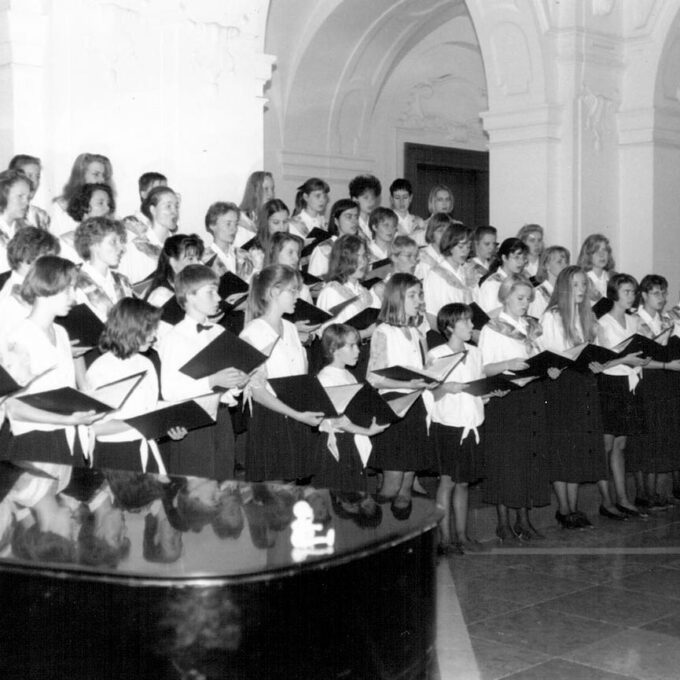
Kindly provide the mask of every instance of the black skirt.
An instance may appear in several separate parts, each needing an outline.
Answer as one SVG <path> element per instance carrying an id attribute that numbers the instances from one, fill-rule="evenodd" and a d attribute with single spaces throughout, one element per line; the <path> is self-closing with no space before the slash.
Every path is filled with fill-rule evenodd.
<path id="1" fill-rule="evenodd" d="M 59 464 L 73 466 L 85 466 L 86 464 L 79 438 L 75 437 L 73 454 L 70 449 L 64 428 L 59 430 L 45 431 L 36 430 L 23 434 L 11 437 L 4 459 L 12 461 L 27 461 Z"/>
<path id="2" fill-rule="evenodd" d="M 603 424 L 597 378 L 592 374 L 585 374 L 568 369 L 563 371 L 557 380 L 549 380 L 545 381 L 547 419 L 549 440 L 548 451 L 551 481 L 560 481 L 570 483 L 592 482 L 607 478 L 608 472 L 604 450 Z"/>
<path id="3" fill-rule="evenodd" d="M 461 443 L 461 438 L 464 428 L 448 426 L 433 422 L 430 427 L 430 431 L 438 464 L 438 471 L 440 475 L 449 475 L 453 482 L 472 483 L 484 477 L 483 440 L 482 427 L 477 429 L 480 436 L 480 443 L 478 445 L 473 431 L 469 432 L 466 438 Z"/>
<path id="4" fill-rule="evenodd" d="M 641 395 L 641 387 L 638 383 L 635 393 L 629 390 L 628 376 L 614 376 L 601 373 L 598 377 L 598 381 L 604 433 L 616 436 L 626 436 L 644 434 L 646 430 L 643 401 Z"/>
<path id="5" fill-rule="evenodd" d="M 248 481 L 268 481 L 301 479 L 317 474 L 321 468 L 322 446 L 326 444 L 317 429 L 285 416 L 254 402 L 246 443 L 245 476 Z"/>
<path id="6" fill-rule="evenodd" d="M 393 424 L 380 434 L 372 438 L 373 448 L 369 462 L 371 467 L 379 470 L 429 472 L 436 470 L 436 461 L 431 439 L 428 435 L 426 421 L 427 413 L 421 396 L 416 400 L 407 413 L 404 418 Z"/>
<path id="7" fill-rule="evenodd" d="M 327 435 L 323 434 L 320 439 L 323 441 L 320 459 L 320 467 L 314 477 L 313 483 L 316 487 L 334 489 L 340 491 L 350 491 L 367 492 L 367 478 L 365 474 L 365 470 L 354 440 L 354 435 L 350 433 L 335 433 L 339 454 L 339 460 L 337 460 L 328 449 L 325 442 Z"/>
<path id="8" fill-rule="evenodd" d="M 186 437 L 180 441 L 168 440 L 159 442 L 159 449 L 168 475 L 183 475 L 198 476 L 221 481 L 234 477 L 234 438 L 230 414 L 227 406 L 219 405 L 216 424 L 190 431 Z"/>
<path id="9" fill-rule="evenodd" d="M 512 508 L 542 506 L 550 504 L 550 472 L 547 451 L 548 443 L 544 386 L 542 381 L 534 381 L 525 387 L 500 398 L 491 398 L 485 409 L 485 466 L 484 499 L 486 503 L 502 504 Z"/>

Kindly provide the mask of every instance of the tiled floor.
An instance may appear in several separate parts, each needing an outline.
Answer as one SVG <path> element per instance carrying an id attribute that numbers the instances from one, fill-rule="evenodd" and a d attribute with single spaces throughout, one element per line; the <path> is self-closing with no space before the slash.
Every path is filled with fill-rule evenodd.
<path id="1" fill-rule="evenodd" d="M 602 518 L 593 530 L 576 532 L 552 528 L 546 530 L 547 540 L 521 544 L 488 542 L 489 552 L 448 558 L 439 565 L 440 572 L 438 650 L 440 679 L 487 680 L 680 680 L 680 508 L 676 507 L 642 521 L 614 522 Z"/>

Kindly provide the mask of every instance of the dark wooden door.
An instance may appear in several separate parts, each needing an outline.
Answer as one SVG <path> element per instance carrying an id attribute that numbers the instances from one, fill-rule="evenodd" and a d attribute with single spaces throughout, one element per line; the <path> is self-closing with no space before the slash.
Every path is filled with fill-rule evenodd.
<path id="1" fill-rule="evenodd" d="M 444 184 L 452 189 L 455 199 L 453 216 L 471 228 L 489 223 L 489 183 L 488 152 L 482 152 L 410 143 L 405 144 L 404 176 L 412 182 L 414 190 L 414 199 L 411 208 L 412 212 L 425 218 L 429 216 L 428 199 L 431 188 L 438 183 Z"/>

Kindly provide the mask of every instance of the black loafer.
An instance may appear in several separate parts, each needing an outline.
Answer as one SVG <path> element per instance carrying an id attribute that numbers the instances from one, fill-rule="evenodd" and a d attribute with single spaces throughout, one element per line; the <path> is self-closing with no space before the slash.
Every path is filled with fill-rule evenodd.
<path id="1" fill-rule="evenodd" d="M 610 511 L 605 507 L 601 505 L 599 508 L 599 514 L 604 517 L 610 519 L 620 521 L 626 521 L 628 517 L 624 514 L 619 515 Z"/>
<path id="2" fill-rule="evenodd" d="M 633 509 L 625 507 L 620 504 L 616 504 L 615 507 L 622 513 L 630 517 L 636 517 L 634 518 L 644 519 L 648 518 L 648 514 L 638 509 Z"/>

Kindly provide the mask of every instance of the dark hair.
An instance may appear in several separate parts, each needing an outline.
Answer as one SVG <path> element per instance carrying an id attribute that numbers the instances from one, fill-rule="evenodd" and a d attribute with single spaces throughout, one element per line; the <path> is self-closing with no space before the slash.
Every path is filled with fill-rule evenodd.
<path id="1" fill-rule="evenodd" d="M 242 210 L 233 202 L 215 202 L 209 207 L 204 220 L 206 230 L 213 235 L 213 228 L 219 217 L 230 212 L 235 212 L 239 221 Z"/>
<path id="2" fill-rule="evenodd" d="M 374 235 L 378 225 L 384 221 L 392 221 L 396 227 L 398 223 L 398 218 L 396 214 L 392 209 L 383 207 L 376 207 L 370 212 L 368 225 L 371 231 Z"/>
<path id="3" fill-rule="evenodd" d="M 178 529 L 172 526 L 177 538 L 177 550 L 173 551 L 169 550 L 162 543 L 155 540 L 156 535 L 160 522 L 158 517 L 148 512 L 145 517 L 144 523 L 143 542 L 143 556 L 146 561 L 157 563 L 173 563 L 179 559 L 182 550 L 181 533 Z"/>
<path id="4" fill-rule="evenodd" d="M 60 251 L 60 243 L 58 239 L 48 231 L 31 226 L 19 228 L 7 244 L 7 259 L 11 269 L 16 270 L 21 263 L 32 264 L 38 257 L 48 254 L 58 254 Z"/>
<path id="5" fill-rule="evenodd" d="M 257 213 L 263 202 L 263 194 L 262 187 L 265 179 L 268 178 L 273 181 L 273 177 L 271 173 L 267 171 L 256 171 L 251 173 L 246 182 L 243 196 L 239 208 L 247 213 Z"/>
<path id="6" fill-rule="evenodd" d="M 287 206 L 282 200 L 274 198 L 266 202 L 261 208 L 258 214 L 257 227 L 257 241 L 264 252 L 267 252 L 272 235 L 269 230 L 269 218 L 278 212 L 286 211 L 290 217 L 290 212 Z"/>
<path id="7" fill-rule="evenodd" d="M 76 265 L 69 260 L 53 255 L 45 255 L 35 260 L 31 268 L 28 272 L 21 287 L 21 295 L 28 304 L 33 304 L 38 297 L 49 297 L 57 294 L 74 285 L 77 274 Z"/>
<path id="8" fill-rule="evenodd" d="M 215 271 L 203 264 L 188 264 L 175 278 L 174 283 L 175 295 L 181 308 L 185 308 L 187 296 L 195 292 L 202 287 L 209 284 L 218 284 L 219 278 Z"/>
<path id="9" fill-rule="evenodd" d="M 471 230 L 463 224 L 457 223 L 451 223 L 446 228 L 442 236 L 439 246 L 440 253 L 444 256 L 449 256 L 454 247 L 463 242 L 471 240 Z"/>
<path id="10" fill-rule="evenodd" d="M 15 170 L 21 172 L 26 165 L 30 165 L 34 164 L 42 167 L 40 159 L 34 156 L 29 155 L 25 154 L 16 154 L 10 161 L 8 165 L 8 170 Z"/>
<path id="11" fill-rule="evenodd" d="M 436 321 L 439 333 L 444 336 L 447 340 L 451 337 L 453 328 L 458 320 L 465 319 L 472 319 L 472 310 L 468 305 L 460 303 L 450 303 L 443 306 L 438 312 Z"/>
<path id="12" fill-rule="evenodd" d="M 156 475 L 123 470 L 105 469 L 103 473 L 109 485 L 117 506 L 125 510 L 137 510 L 164 496 L 164 486 Z"/>
<path id="13" fill-rule="evenodd" d="M 359 339 L 359 332 L 353 327 L 348 324 L 331 324 L 324 329 L 321 340 L 322 350 L 323 355 L 326 364 L 331 363 L 335 352 L 346 345 L 348 337 L 352 336 L 358 343 Z"/>
<path id="14" fill-rule="evenodd" d="M 75 230 L 74 239 L 74 246 L 78 254 L 86 261 L 90 259 L 92 246 L 98 244 L 110 233 L 116 233 L 124 244 L 127 239 L 127 231 L 124 226 L 120 221 L 104 216 L 99 216 L 85 219 L 81 222 Z"/>
<path id="15" fill-rule="evenodd" d="M 264 266 L 278 264 L 278 258 L 280 253 L 287 242 L 296 242 L 300 254 L 304 246 L 304 240 L 295 234 L 288 232 L 277 232 L 272 234 L 268 245 L 268 249 L 265 251 Z"/>
<path id="16" fill-rule="evenodd" d="M 418 250 L 418 245 L 416 241 L 410 237 L 399 233 L 392 242 L 390 250 L 390 254 L 393 258 L 399 255 L 406 249 L 413 249 Z"/>
<path id="17" fill-rule="evenodd" d="M 304 195 L 316 191 L 322 191 L 327 194 L 329 193 L 330 189 L 329 185 L 322 179 L 315 177 L 313 177 L 306 180 L 302 185 L 298 187 L 295 199 L 295 214 L 299 214 L 306 206 L 306 200 L 304 199 Z"/>
<path id="18" fill-rule="evenodd" d="M 406 318 L 404 304 L 407 290 L 415 286 L 423 287 L 421 281 L 411 274 L 405 273 L 396 273 L 387 281 L 383 298 L 382 305 L 378 318 L 381 321 L 391 325 L 402 326 L 415 326 L 418 316 L 410 317 Z"/>
<path id="19" fill-rule="evenodd" d="M 242 498 L 238 486 L 232 486 L 221 490 L 219 495 L 217 511 L 212 520 L 212 527 L 217 537 L 221 539 L 232 538 L 238 538 L 242 532 L 244 525 L 244 518 L 242 506 Z M 227 511 L 231 505 L 227 501 L 232 501 L 238 509 L 238 517 L 236 522 L 232 521 L 232 517 L 231 513 Z"/>
<path id="20" fill-rule="evenodd" d="M 100 162 L 104 167 L 104 172 L 105 176 L 104 183 L 109 185 L 113 191 L 115 190 L 112 178 L 112 168 L 110 160 L 105 155 L 96 154 L 85 152 L 77 156 L 72 167 L 70 176 L 62 191 L 61 198 L 67 205 L 71 199 L 85 183 L 85 175 L 90 164 L 94 162 Z"/>
<path id="21" fill-rule="evenodd" d="M 657 287 L 664 291 L 668 291 L 668 282 L 666 278 L 660 275 L 650 274 L 643 277 L 638 286 L 635 306 L 640 307 L 643 303 L 642 294 L 649 294 L 653 289 Z"/>
<path id="22" fill-rule="evenodd" d="M 177 234 L 167 238 L 164 244 L 159 257 L 156 269 L 154 273 L 150 284 L 145 294 L 144 299 L 148 299 L 152 291 L 160 287 L 167 287 L 173 290 L 176 276 L 171 264 L 171 259 L 178 259 L 187 252 L 194 251 L 199 259 L 202 257 L 204 250 L 204 245 L 200 237 L 195 234 Z"/>
<path id="23" fill-rule="evenodd" d="M 168 182 L 167 177 L 161 173 L 153 171 L 142 173 L 138 180 L 138 189 L 140 194 L 143 192 L 148 191 L 152 185 L 158 182 Z"/>
<path id="24" fill-rule="evenodd" d="M 37 523 L 26 528 L 21 524 L 16 526 L 12 539 L 12 551 L 17 558 L 25 560 L 44 562 L 67 563 L 75 563 L 77 559 L 77 551 L 75 542 L 51 531 L 41 531 Z"/>
<path id="25" fill-rule="evenodd" d="M 476 244 L 483 239 L 487 235 L 492 235 L 495 239 L 497 236 L 497 229 L 490 225 L 485 225 L 476 227 L 473 234 L 473 239 Z"/>
<path id="26" fill-rule="evenodd" d="M 129 555 L 131 543 L 128 537 L 123 538 L 117 546 L 112 545 L 95 534 L 96 521 L 94 512 L 88 511 L 84 514 L 83 521 L 78 535 L 79 563 L 90 566 L 104 566 L 115 569 L 123 558 L 124 559 Z"/>
<path id="27" fill-rule="evenodd" d="M 453 220 L 448 213 L 443 213 L 435 213 L 428 219 L 425 237 L 426 243 L 434 243 L 434 235 L 436 231 L 446 228 L 454 223 Z"/>
<path id="28" fill-rule="evenodd" d="M 33 189 L 32 184 L 26 175 L 19 171 L 15 170 L 7 170 L 0 172 L 0 212 L 4 212 L 8 205 L 8 199 L 10 191 L 17 183 L 22 182 L 26 183 L 31 191 Z"/>
<path id="29" fill-rule="evenodd" d="M 498 269 L 502 267 L 503 262 L 503 258 L 508 258 L 511 254 L 520 253 L 528 254 L 528 247 L 524 242 L 519 239 L 514 237 L 510 237 L 505 239 L 497 250 L 494 260 L 490 263 L 489 274 L 495 273 Z"/>
<path id="30" fill-rule="evenodd" d="M 145 199 L 142 201 L 140 211 L 151 221 L 153 221 L 153 217 L 150 208 L 157 206 L 162 195 L 168 193 L 172 194 L 176 196 L 174 190 L 166 186 L 157 186 L 150 190 Z"/>
<path id="31" fill-rule="evenodd" d="M 138 351 L 158 325 L 162 311 L 154 307 L 147 302 L 136 298 L 126 297 L 120 300 L 111 308 L 103 331 L 99 341 L 99 350 L 103 353 L 109 351 L 119 359 L 127 359 Z"/>
<path id="32" fill-rule="evenodd" d="M 344 284 L 356 270 L 358 265 L 358 256 L 361 249 L 365 249 L 364 241 L 358 236 L 352 235 L 342 235 L 334 242 L 330 252 L 328 272 L 325 277 L 325 281 L 337 281 Z"/>
<path id="33" fill-rule="evenodd" d="M 637 294 L 638 285 L 637 280 L 631 275 L 623 273 L 616 273 L 608 280 L 607 287 L 607 298 L 613 301 L 618 301 L 619 297 L 619 291 L 620 287 L 626 284 L 633 285 Z"/>
<path id="34" fill-rule="evenodd" d="M 389 188 L 390 195 L 394 195 L 395 192 L 400 191 L 407 191 L 411 196 L 413 193 L 412 184 L 408 179 L 402 178 L 398 178 L 393 181 Z"/>
<path id="35" fill-rule="evenodd" d="M 382 189 L 380 181 L 374 176 L 369 174 L 355 176 L 349 183 L 348 188 L 350 197 L 355 199 L 364 194 L 367 190 L 371 190 L 375 195 L 377 197 L 381 195 Z"/>
<path id="36" fill-rule="evenodd" d="M 107 194 L 109 203 L 109 215 L 115 214 L 115 201 L 112 189 L 106 184 L 96 183 L 82 185 L 75 191 L 68 203 L 66 211 L 71 218 L 77 222 L 81 222 L 88 213 L 90 209 L 90 202 L 93 196 L 96 191 L 102 191 Z"/>
<path id="37" fill-rule="evenodd" d="M 347 198 L 343 198 L 336 201 L 332 206 L 329 214 L 328 233 L 335 236 L 339 236 L 339 229 L 336 221 L 338 221 L 343 213 L 349 210 L 358 210 L 358 205 L 352 200 Z"/>

